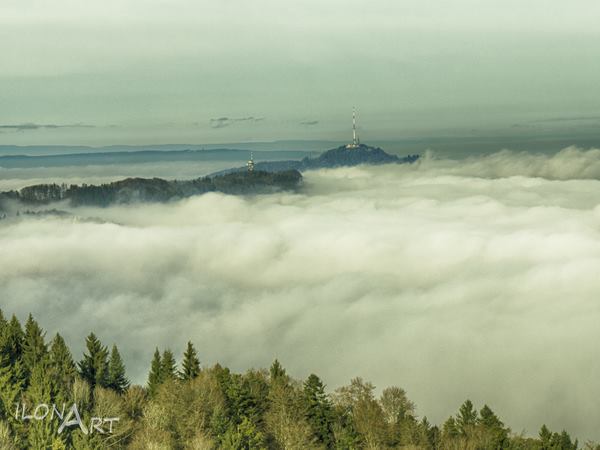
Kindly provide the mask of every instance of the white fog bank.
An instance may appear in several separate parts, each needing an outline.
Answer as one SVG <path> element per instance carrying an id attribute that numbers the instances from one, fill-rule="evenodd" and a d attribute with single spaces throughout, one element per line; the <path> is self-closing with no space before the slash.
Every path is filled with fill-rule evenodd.
<path id="1" fill-rule="evenodd" d="M 568 149 L 552 157 L 505 152 L 460 162 L 425 157 L 418 165 L 347 168 L 306 173 L 302 192 L 248 198 L 209 194 L 170 204 L 139 205 L 72 210 L 79 216 L 104 218 L 106 224 L 55 218 L 0 221 L 0 308 L 23 319 L 31 311 L 50 335 L 60 330 L 80 359 L 85 336 L 93 329 L 107 346 L 116 341 L 122 351 L 131 379 L 145 383 L 154 346 L 169 347 L 180 356 L 188 339 L 194 341 L 204 366 L 219 362 L 236 370 L 269 365 L 276 356 L 296 378 L 317 372 L 332 389 L 360 375 L 380 388 L 394 384 L 405 388 L 421 414 L 440 424 L 468 397 L 480 408 L 486 402 L 517 432 L 536 435 L 543 422 L 556 431 L 564 428 L 581 439 L 599 439 L 597 416 L 600 387 L 598 345 L 600 329 L 600 151 Z"/>

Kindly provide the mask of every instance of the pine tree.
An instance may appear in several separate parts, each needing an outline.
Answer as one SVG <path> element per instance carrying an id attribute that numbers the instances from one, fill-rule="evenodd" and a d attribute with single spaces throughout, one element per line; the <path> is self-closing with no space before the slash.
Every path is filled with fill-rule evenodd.
<path id="1" fill-rule="evenodd" d="M 161 372 L 162 366 L 162 362 L 160 352 L 156 347 L 154 354 L 151 364 L 151 369 L 148 378 L 148 391 L 151 397 L 156 394 L 158 388 L 162 382 Z"/>
<path id="2" fill-rule="evenodd" d="M 316 374 L 311 374 L 304 383 L 304 390 L 303 388 L 305 407 L 305 417 L 312 430 L 317 442 L 321 443 L 331 449 L 334 443 L 333 434 L 333 407 L 325 391 L 325 386 Z"/>
<path id="3" fill-rule="evenodd" d="M 18 320 L 14 314 L 9 322 L 3 325 L 3 331 L 0 337 L 0 416 L 8 417 L 13 409 L 19 395 L 25 384 L 25 372 L 23 368 L 22 358 L 24 338 L 24 333 Z"/>
<path id="4" fill-rule="evenodd" d="M 480 415 L 477 422 L 483 427 L 489 438 L 491 446 L 498 448 L 504 448 L 504 443 L 508 438 L 508 432 L 504 427 L 503 423 L 486 404 L 480 411 Z"/>
<path id="5" fill-rule="evenodd" d="M 44 336 L 45 334 L 37 322 L 33 318 L 33 317 L 30 313 L 25 326 L 25 330 L 23 344 L 23 357 L 22 357 L 26 378 L 28 379 L 34 368 L 38 363 L 44 359 L 47 354 L 47 347 L 44 340 Z"/>
<path id="6" fill-rule="evenodd" d="M 549 450 L 550 448 L 552 436 L 552 432 L 549 430 L 545 424 L 543 424 L 541 428 L 539 433 L 539 437 L 541 442 L 541 449 L 544 450 Z"/>
<path id="7" fill-rule="evenodd" d="M 72 355 L 69 349 L 61 335 L 57 333 L 51 343 L 49 354 L 49 359 L 53 368 L 54 368 L 59 379 L 59 383 L 69 387 L 71 386 L 77 373 L 76 365 L 73 360 Z"/>
<path id="8" fill-rule="evenodd" d="M 86 380 L 93 389 L 95 386 L 106 387 L 108 378 L 108 351 L 106 347 L 101 344 L 100 340 L 96 337 L 94 333 L 91 333 L 86 339 L 86 346 L 88 354 L 84 353 L 84 358 L 78 364 L 80 374 L 84 380 Z"/>
<path id="9" fill-rule="evenodd" d="M 0 353 L 0 419 L 6 419 L 11 417 L 20 392 L 23 386 L 19 382 L 15 383 L 13 378 L 15 377 L 15 370 L 19 369 L 21 365 L 13 366 L 9 365 L 9 359 L 7 355 Z"/>
<path id="10" fill-rule="evenodd" d="M 13 365 L 18 361 L 22 360 L 23 347 L 24 343 L 24 333 L 18 320 L 14 314 L 6 327 L 0 345 L 0 352 L 6 354 L 9 359 L 9 364 Z"/>
<path id="11" fill-rule="evenodd" d="M 0 339 L 8 326 L 8 322 L 5 318 L 1 309 L 0 310 Z"/>
<path id="12" fill-rule="evenodd" d="M 502 428 L 504 424 L 500 420 L 487 405 L 484 405 L 480 412 L 480 416 L 478 422 L 486 428 L 491 429 L 498 428 Z"/>
<path id="13" fill-rule="evenodd" d="M 130 384 L 129 380 L 127 378 L 124 364 L 116 345 L 113 345 L 110 357 L 108 371 L 108 379 L 107 386 L 120 394 L 126 391 Z"/>
<path id="14" fill-rule="evenodd" d="M 179 375 L 182 380 L 190 380 L 196 378 L 200 372 L 200 363 L 193 345 L 191 342 L 188 342 L 186 350 L 183 355 L 182 369 Z"/>
<path id="15" fill-rule="evenodd" d="M 163 350 L 162 359 L 160 373 L 161 382 L 178 378 L 177 377 L 177 365 L 173 353 L 169 349 Z"/>
<path id="16" fill-rule="evenodd" d="M 285 370 L 277 359 L 275 359 L 272 364 L 270 368 L 270 376 L 271 382 L 276 382 L 278 381 L 287 382 L 289 378 Z"/>
<path id="17" fill-rule="evenodd" d="M 47 376 L 50 368 L 47 356 L 33 366 L 30 378 L 30 383 L 26 393 L 26 403 L 29 405 L 36 405 L 43 404 L 50 405 L 56 396 L 57 387 L 51 377 Z M 51 447 L 56 435 L 56 429 L 50 420 L 32 420 L 28 425 L 28 434 L 27 438 L 30 448 L 43 449 Z"/>
<path id="18" fill-rule="evenodd" d="M 459 431 L 463 436 L 469 433 L 477 422 L 477 412 L 474 408 L 472 403 L 470 400 L 466 400 L 460 408 L 457 416 L 456 423 Z"/>
<path id="19" fill-rule="evenodd" d="M 445 423 L 443 425 L 442 433 L 444 438 L 449 439 L 454 438 L 459 436 L 459 429 L 458 429 L 456 421 L 454 417 L 449 417 Z"/>

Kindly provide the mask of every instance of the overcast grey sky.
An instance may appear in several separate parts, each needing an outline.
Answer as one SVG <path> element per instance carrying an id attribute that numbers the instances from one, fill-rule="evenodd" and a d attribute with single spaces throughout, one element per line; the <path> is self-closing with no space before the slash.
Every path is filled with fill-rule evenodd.
<path id="1" fill-rule="evenodd" d="M 282 139 L 340 139 L 346 136 L 351 107 L 359 108 L 362 139 L 392 139 L 423 134 L 534 133 L 556 129 L 595 132 L 600 118 L 600 33 L 596 22 L 600 14 L 600 3 L 594 0 L 556 1 L 479 0 L 429 1 L 405 0 L 203 1 L 181 0 L 111 0 L 82 2 L 78 0 L 2 0 L 0 12 L 0 144 L 136 144 L 178 142 L 201 143 Z"/>

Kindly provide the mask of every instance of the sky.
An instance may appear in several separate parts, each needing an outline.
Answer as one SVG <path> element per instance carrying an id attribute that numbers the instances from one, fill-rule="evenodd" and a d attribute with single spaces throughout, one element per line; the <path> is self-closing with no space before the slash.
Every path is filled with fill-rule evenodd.
<path id="1" fill-rule="evenodd" d="M 358 111 L 362 140 L 396 139 L 408 136 L 439 135 L 484 135 L 595 134 L 600 123 L 600 91 L 597 76 L 600 71 L 600 39 L 596 19 L 600 14 L 600 3 L 594 0 L 558 1 L 477 0 L 431 1 L 403 0 L 309 0 L 284 2 L 277 0 L 199 2 L 190 0 L 113 0 L 82 2 L 74 0 L 2 0 L 0 10 L 0 144 L 32 145 L 37 144 L 89 145 L 180 143 L 194 144 L 287 139 L 346 139 L 353 105 Z"/>
<path id="2" fill-rule="evenodd" d="M 166 204 L 139 204 L 97 208 L 72 208 L 65 204 L 49 206 L 69 211 L 79 217 L 11 217 L 0 221 L 0 281 L 3 313 L 25 320 L 30 311 L 50 337 L 59 331 L 71 346 L 75 359 L 81 359 L 86 335 L 93 330 L 106 345 L 118 344 L 131 380 L 145 384 L 154 347 L 171 348 L 180 359 L 188 339 L 196 345 L 203 367 L 219 362 L 237 371 L 268 366 L 277 357 L 292 376 L 302 378 L 316 372 L 332 390 L 359 376 L 374 383 L 379 391 L 389 385 L 401 386 L 417 405 L 417 414 L 441 424 L 469 397 L 478 409 L 487 403 L 514 432 L 535 436 L 544 422 L 555 432 L 566 428 L 575 438 L 600 440 L 596 413 L 600 389 L 598 350 L 600 312 L 598 306 L 600 259 L 600 206 L 591 192 L 600 191 L 600 151 L 570 148 L 553 155 L 505 152 L 458 161 L 427 156 L 414 165 L 367 166 L 306 172 L 302 191 L 241 198 L 213 193 Z"/>

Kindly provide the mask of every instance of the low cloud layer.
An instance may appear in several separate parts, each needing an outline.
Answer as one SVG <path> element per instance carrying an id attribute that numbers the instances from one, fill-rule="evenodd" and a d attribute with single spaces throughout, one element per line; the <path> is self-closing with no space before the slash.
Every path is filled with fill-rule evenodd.
<path id="1" fill-rule="evenodd" d="M 486 401 L 517 433 L 536 434 L 542 422 L 555 429 L 567 428 L 581 439 L 600 438 L 597 428 L 598 368 L 600 265 L 600 203 L 593 193 L 600 192 L 600 152 L 568 149 L 554 156 L 504 153 L 459 162 L 426 157 L 419 164 L 306 172 L 303 192 L 246 198 L 209 194 L 170 204 L 75 210 L 76 215 L 102 218 L 106 223 L 53 219 L 0 220 L 0 292 L 2 309 L 23 319 L 31 311 L 51 334 L 60 329 L 79 358 L 85 335 L 93 329 L 106 344 L 120 344 L 132 379 L 144 383 L 155 344 L 181 353 L 188 338 L 195 342 L 204 365 L 220 362 L 237 370 L 268 365 L 276 356 L 297 378 L 318 372 L 332 389 L 359 375 L 382 387 L 393 384 L 403 386 L 423 414 L 439 424 L 468 397 L 479 407 Z"/>
<path id="2" fill-rule="evenodd" d="M 585 150 L 575 147 L 568 147 L 555 154 L 520 152 L 506 150 L 485 156 L 480 155 L 460 160 L 439 159 L 432 153 L 425 153 L 422 163 L 426 168 L 439 170 L 440 174 L 489 178 L 497 178 L 517 176 L 528 177 L 539 177 L 554 180 L 587 179 L 600 179 L 600 149 L 594 149 Z"/>

